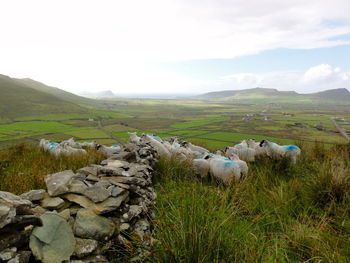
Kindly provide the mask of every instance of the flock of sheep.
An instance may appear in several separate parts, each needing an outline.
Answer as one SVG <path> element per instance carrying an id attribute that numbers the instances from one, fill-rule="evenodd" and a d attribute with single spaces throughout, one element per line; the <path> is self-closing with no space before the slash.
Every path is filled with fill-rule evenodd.
<path id="1" fill-rule="evenodd" d="M 300 148 L 294 145 L 281 145 L 265 140 L 257 142 L 253 139 L 243 140 L 242 142 L 231 147 L 226 147 L 224 152 L 218 151 L 211 153 L 206 149 L 188 142 L 180 142 L 177 137 L 163 139 L 158 136 L 147 134 L 143 134 L 139 136 L 135 133 L 129 133 L 129 142 L 136 145 L 143 144 L 149 144 L 155 149 L 159 157 L 170 158 L 172 157 L 184 161 L 190 161 L 194 171 L 203 178 L 212 177 L 226 185 L 229 185 L 242 179 L 248 175 L 248 167 L 247 162 L 254 162 L 257 157 L 265 156 L 277 160 L 284 158 L 289 158 L 294 165 L 301 153 Z M 81 147 L 89 147 L 100 151 L 109 156 L 120 151 L 121 147 L 117 145 L 109 146 L 100 145 L 95 142 L 87 142 L 81 143 L 75 142 L 72 137 L 71 139 L 59 143 L 47 141 L 43 138 L 40 142 L 40 147 L 56 156 L 80 153 L 86 154 L 86 150 Z"/>
<path id="2" fill-rule="evenodd" d="M 173 138 L 161 139 L 160 137 L 147 134 L 143 134 L 139 137 L 134 133 L 129 133 L 131 143 L 148 143 L 156 150 L 160 157 L 165 157 L 167 158 L 174 157 L 181 160 L 189 160 L 195 172 L 203 178 L 211 176 L 226 185 L 230 185 L 235 182 L 247 176 L 248 172 L 248 167 L 247 162 L 253 162 L 257 156 L 266 156 L 276 160 L 284 158 L 289 158 L 294 165 L 301 153 L 300 148 L 294 145 L 281 145 L 265 140 L 257 142 L 253 139 L 245 140 L 238 144 L 232 147 L 226 147 L 225 152 L 217 151 L 215 154 L 202 147 L 194 145 L 189 142 L 179 142 L 178 138 L 174 137 Z"/>

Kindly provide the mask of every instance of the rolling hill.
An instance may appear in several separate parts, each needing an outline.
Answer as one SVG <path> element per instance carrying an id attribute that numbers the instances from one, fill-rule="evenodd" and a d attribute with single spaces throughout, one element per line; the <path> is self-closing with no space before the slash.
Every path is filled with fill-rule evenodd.
<path id="1" fill-rule="evenodd" d="M 316 93 L 306 94 L 300 94 L 294 91 L 278 91 L 277 89 L 257 88 L 241 90 L 227 90 L 223 91 L 211 92 L 196 96 L 190 98 L 194 99 L 211 101 L 232 102 L 259 103 L 280 103 L 284 102 L 293 103 L 313 103 L 346 104 L 350 104 L 350 92 L 346 89 L 334 89 Z"/>
<path id="2" fill-rule="evenodd" d="M 96 100 L 91 99 L 79 96 L 63 90 L 61 89 L 49 86 L 37 81 L 33 80 L 29 78 L 25 78 L 23 79 L 12 79 L 16 82 L 41 92 L 44 92 L 52 95 L 60 99 L 73 103 L 77 104 L 94 105 L 100 104 L 100 102 Z"/>
<path id="3" fill-rule="evenodd" d="M 19 81 L 3 75 L 0 75 L 0 120 L 10 120 L 19 117 L 42 114 L 53 113 L 81 113 L 86 112 L 86 109 L 74 103 L 61 99 L 57 96 L 32 88 L 24 82 Z"/>

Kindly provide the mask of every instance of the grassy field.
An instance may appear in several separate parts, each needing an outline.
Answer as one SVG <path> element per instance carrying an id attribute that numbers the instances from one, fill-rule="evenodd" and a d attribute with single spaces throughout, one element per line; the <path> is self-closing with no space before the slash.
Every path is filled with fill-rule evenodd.
<path id="1" fill-rule="evenodd" d="M 136 131 L 140 133 L 145 131 L 157 134 L 162 137 L 169 136 L 179 136 L 184 139 L 204 142 L 213 146 L 222 147 L 225 143 L 234 144 L 246 138 L 265 139 L 270 139 L 280 143 L 289 143 L 297 141 L 311 142 L 318 141 L 330 144 L 338 143 L 343 144 L 347 142 L 335 129 L 329 118 L 334 116 L 350 120 L 350 108 L 341 106 L 337 107 L 331 106 L 298 105 L 288 104 L 283 106 L 264 104 L 255 105 L 223 104 L 196 101 L 166 100 L 154 100 L 124 99 L 114 101 L 98 108 L 91 106 L 85 113 L 59 114 L 48 114 L 28 116 L 5 121 L 0 126 L 0 146 L 15 144 L 21 142 L 37 141 L 42 137 L 61 140 L 73 137 L 80 141 L 85 140 L 96 140 L 102 143 L 116 143 L 110 135 L 100 129 L 99 122 L 103 128 L 121 140 L 127 141 L 127 131 Z M 313 126 L 321 123 L 323 130 L 318 130 Z M 348 131 L 350 126 L 344 126 Z"/>
<path id="2" fill-rule="evenodd" d="M 159 164 L 155 178 L 158 195 L 155 235 L 159 242 L 150 259 L 151 262 L 318 262 L 348 262 L 350 255 L 350 164 L 349 160 L 350 148 L 346 146 L 327 149 L 320 144 L 302 146 L 303 153 L 301 161 L 294 167 L 287 161 L 274 162 L 267 160 L 262 160 L 250 165 L 250 173 L 246 179 L 230 188 L 226 188 L 210 180 L 201 180 L 194 175 L 188 165 L 174 161 L 162 160 Z"/>

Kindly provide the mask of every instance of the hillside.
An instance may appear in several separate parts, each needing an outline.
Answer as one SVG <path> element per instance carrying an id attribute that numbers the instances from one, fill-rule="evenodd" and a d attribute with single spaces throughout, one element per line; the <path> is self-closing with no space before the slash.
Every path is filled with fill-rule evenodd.
<path id="1" fill-rule="evenodd" d="M 44 92 L 50 94 L 59 98 L 66 101 L 77 104 L 82 104 L 95 105 L 101 103 L 97 101 L 92 99 L 91 99 L 79 96 L 63 90 L 61 89 L 49 86 L 37 81 L 33 80 L 29 78 L 26 78 L 22 79 L 12 79 L 16 82 L 41 92 Z"/>
<path id="2" fill-rule="evenodd" d="M 61 99 L 48 93 L 36 90 L 18 81 L 4 75 L 0 75 L 0 115 L 2 120 L 7 119 L 12 119 L 18 117 L 41 114 L 56 113 L 81 113 L 86 111 L 85 109 L 78 105 Z"/>
<path id="3" fill-rule="evenodd" d="M 350 103 L 350 92 L 346 89 L 339 89 L 329 90 L 321 92 L 309 94 L 300 94 L 294 91 L 278 91 L 277 89 L 257 88 L 241 90 L 227 90 L 223 91 L 211 92 L 200 95 L 193 97 L 193 99 L 204 100 L 220 101 L 225 102 L 236 102 L 259 103 L 259 102 L 266 103 L 272 102 L 277 103 L 285 102 L 296 103 L 323 103 L 336 104 L 340 102 L 343 104 L 346 103 Z"/>

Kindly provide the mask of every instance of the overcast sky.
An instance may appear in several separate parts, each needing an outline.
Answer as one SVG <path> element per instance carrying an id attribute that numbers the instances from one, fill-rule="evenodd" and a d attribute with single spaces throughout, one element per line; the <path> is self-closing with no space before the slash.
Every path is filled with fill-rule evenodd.
<path id="1" fill-rule="evenodd" d="M 22 0 L 0 0 L 0 73 L 14 77 L 27 77 L 73 92 L 111 90 L 117 94 L 128 93 L 198 93 L 215 90 L 252 88 L 257 86 L 282 90 L 294 90 L 304 93 L 335 88 L 350 88 L 350 0 L 344 0 L 141 0 Z"/>

